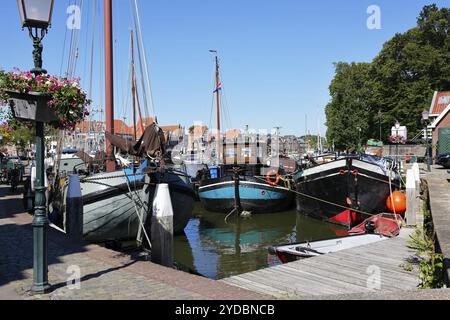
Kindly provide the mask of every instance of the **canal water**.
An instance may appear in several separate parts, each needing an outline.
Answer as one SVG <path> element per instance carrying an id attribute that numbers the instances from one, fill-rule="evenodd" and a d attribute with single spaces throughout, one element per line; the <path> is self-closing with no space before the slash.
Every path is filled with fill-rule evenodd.
<path id="1" fill-rule="evenodd" d="M 226 214 L 205 211 L 198 202 L 194 210 L 194 216 L 190 221 L 185 230 L 185 234 L 174 237 L 174 256 L 176 263 L 203 276 L 213 279 L 220 279 L 280 264 L 277 258 L 268 254 L 267 248 L 273 245 L 287 244 L 291 243 L 334 238 L 347 235 L 345 228 L 316 220 L 299 213 L 294 210 L 280 213 L 255 214 L 247 218 L 238 218 L 232 215 L 225 221 Z"/>

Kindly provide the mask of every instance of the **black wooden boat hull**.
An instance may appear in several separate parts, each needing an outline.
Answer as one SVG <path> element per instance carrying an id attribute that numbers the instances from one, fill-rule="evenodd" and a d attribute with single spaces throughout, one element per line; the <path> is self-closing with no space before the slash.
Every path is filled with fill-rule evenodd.
<path id="1" fill-rule="evenodd" d="M 295 178 L 296 188 L 299 193 L 296 198 L 297 211 L 322 220 L 350 227 L 356 226 L 369 216 L 361 213 L 374 214 L 386 211 L 386 200 L 390 194 L 389 173 L 384 171 L 379 165 L 351 158 L 347 158 L 334 161 L 305 170 L 296 174 Z M 398 189 L 398 181 L 394 178 L 390 183 L 393 190 Z"/>

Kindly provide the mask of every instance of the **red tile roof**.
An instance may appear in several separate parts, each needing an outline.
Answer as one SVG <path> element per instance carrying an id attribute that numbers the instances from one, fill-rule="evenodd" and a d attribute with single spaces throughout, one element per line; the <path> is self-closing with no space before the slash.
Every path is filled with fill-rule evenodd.
<path id="1" fill-rule="evenodd" d="M 133 136 L 134 134 L 133 126 L 128 126 L 123 120 L 117 119 L 114 122 L 114 130 L 116 135 L 124 135 Z M 89 127 L 92 123 L 93 129 L 97 131 L 102 131 L 104 123 L 100 121 L 94 121 L 93 120 L 91 124 L 89 121 L 84 121 L 80 123 L 76 127 L 79 132 L 85 133 L 89 132 Z M 182 129 L 182 125 L 171 125 L 169 126 L 161 126 L 161 129 L 165 132 L 173 132 Z M 144 129 L 151 124 L 155 122 L 153 118 L 143 118 L 142 121 L 142 125 Z M 136 130 L 138 138 L 143 133 L 141 129 L 141 121 L 139 121 L 136 126 Z"/>
<path id="2" fill-rule="evenodd" d="M 131 137 L 134 133 L 133 128 L 129 126 L 122 120 L 116 120 L 118 119 L 114 120 L 114 133 L 117 135 L 131 135 Z"/>
<path id="3" fill-rule="evenodd" d="M 165 132 L 173 132 L 178 130 L 181 129 L 181 125 L 173 125 L 169 126 L 160 126 L 161 129 Z"/>
<path id="4" fill-rule="evenodd" d="M 437 116 L 441 114 L 447 107 L 450 103 L 450 91 L 445 91 L 447 92 L 435 92 L 435 93 L 431 107 L 430 114 L 433 115 Z"/>
<path id="5" fill-rule="evenodd" d="M 240 129 L 228 129 L 230 130 L 226 131 L 225 136 L 227 140 L 233 140 L 239 137 L 240 133 L 241 133 Z"/>

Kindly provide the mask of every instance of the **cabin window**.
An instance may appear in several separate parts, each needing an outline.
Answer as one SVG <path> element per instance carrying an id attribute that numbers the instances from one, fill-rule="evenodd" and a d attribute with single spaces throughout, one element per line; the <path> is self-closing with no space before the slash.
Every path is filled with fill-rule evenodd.
<path id="1" fill-rule="evenodd" d="M 243 148 L 241 151 L 241 156 L 244 157 L 252 157 L 252 150 L 249 148 Z"/>
<path id="2" fill-rule="evenodd" d="M 236 153 L 234 149 L 226 149 L 225 152 L 225 157 L 235 157 L 236 155 Z"/>

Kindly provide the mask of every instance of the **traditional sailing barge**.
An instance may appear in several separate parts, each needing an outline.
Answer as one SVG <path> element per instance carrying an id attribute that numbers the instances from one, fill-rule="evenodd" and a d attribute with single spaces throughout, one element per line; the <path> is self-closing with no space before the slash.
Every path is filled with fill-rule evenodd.
<path id="1" fill-rule="evenodd" d="M 83 175 L 79 176 L 83 210 L 83 236 L 85 240 L 96 242 L 131 239 L 136 238 L 140 225 L 138 214 L 143 214 L 144 227 L 149 228 L 150 219 L 145 219 L 152 205 L 156 183 L 168 183 L 174 211 L 174 233 L 182 233 L 191 216 L 195 200 L 195 193 L 187 175 L 170 168 L 166 168 L 163 163 L 155 163 L 148 159 L 142 162 L 139 168 L 128 168 L 111 172 L 106 172 L 90 175 Z M 123 152 L 139 157 L 150 155 L 164 154 L 164 137 L 162 131 L 155 123 L 146 129 L 142 138 L 137 143 L 120 137 L 107 134 L 108 140 Z M 50 220 L 57 225 L 62 226 L 70 213 L 67 207 L 67 199 L 72 196 L 69 180 L 63 173 L 57 180 L 52 192 L 52 198 Z M 86 163 L 86 167 L 90 167 L 93 163 Z"/>
<path id="2" fill-rule="evenodd" d="M 370 214 L 386 212 L 386 200 L 392 191 L 399 189 L 399 178 L 392 165 L 386 159 L 370 156 L 346 156 L 330 162 L 297 172 L 294 176 L 295 185 L 298 192 L 296 203 L 298 211 L 319 219 L 346 226 L 350 228 L 360 223 Z"/>
<path id="3" fill-rule="evenodd" d="M 165 183 L 169 185 L 174 213 L 174 233 L 182 233 L 190 218 L 195 200 L 195 194 L 193 188 L 185 174 L 172 169 L 168 169 L 164 164 L 164 158 L 166 151 L 166 144 L 163 131 L 154 123 L 145 128 L 141 128 L 143 132 L 142 137 L 136 142 L 136 80 L 134 69 L 133 33 L 131 33 L 132 61 L 132 79 L 134 134 L 133 140 L 128 140 L 114 135 L 113 62 L 112 23 L 112 0 L 104 0 L 105 24 L 105 74 L 106 138 L 106 161 L 100 165 L 105 168 L 105 172 L 93 173 L 88 170 L 81 173 L 75 167 L 72 172 L 77 175 L 80 181 L 79 187 L 71 188 L 67 172 L 57 172 L 57 178 L 52 189 L 50 217 L 52 222 L 64 228 L 68 217 L 71 213 L 67 205 L 68 199 L 74 196 L 80 196 L 83 208 L 83 239 L 94 242 L 102 242 L 112 240 L 136 239 L 141 227 L 141 219 L 145 228 L 149 228 L 149 223 L 145 223 L 145 217 L 151 210 L 152 202 L 156 184 Z M 140 165 L 123 168 L 118 166 L 114 158 L 113 146 L 130 156 Z M 82 159 L 86 168 L 92 167 L 94 163 L 87 154 Z"/>
<path id="4" fill-rule="evenodd" d="M 228 143 L 222 139 L 220 132 L 221 125 L 220 120 L 220 97 L 221 85 L 219 73 L 219 65 L 216 51 L 211 50 L 216 56 L 216 90 L 217 121 L 218 135 L 216 139 L 216 160 L 217 166 L 210 169 L 199 183 L 198 193 L 203 206 L 210 211 L 229 213 L 233 210 L 248 211 L 254 213 L 275 212 L 287 210 L 293 203 L 294 196 L 289 189 L 289 184 L 280 178 L 285 173 L 282 168 L 274 167 L 266 161 L 271 158 L 262 156 L 267 154 L 267 144 L 256 141 L 237 142 L 237 140 Z"/>

